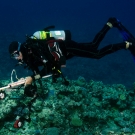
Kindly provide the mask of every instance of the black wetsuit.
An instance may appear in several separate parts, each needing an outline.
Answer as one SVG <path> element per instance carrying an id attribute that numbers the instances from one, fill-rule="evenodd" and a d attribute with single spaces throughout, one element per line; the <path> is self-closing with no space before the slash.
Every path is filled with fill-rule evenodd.
<path id="1" fill-rule="evenodd" d="M 112 53 L 121 49 L 126 49 L 126 45 L 125 42 L 123 42 L 115 44 L 111 44 L 104 47 L 99 50 L 98 49 L 99 46 L 101 42 L 110 28 L 110 27 L 106 25 L 100 30 L 102 31 L 99 31 L 92 42 L 88 43 L 79 43 L 72 41 L 67 41 L 66 44 L 67 55 L 69 52 L 69 57 L 75 56 L 84 57 L 90 58 L 99 59 L 103 57 L 108 54 Z"/>

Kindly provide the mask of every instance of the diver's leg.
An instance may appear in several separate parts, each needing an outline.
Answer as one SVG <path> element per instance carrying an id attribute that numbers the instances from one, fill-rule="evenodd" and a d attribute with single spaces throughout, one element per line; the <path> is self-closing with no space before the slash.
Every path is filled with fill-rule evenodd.
<path id="1" fill-rule="evenodd" d="M 115 18 L 109 18 L 106 24 L 105 26 L 104 24 L 104 26 L 97 34 L 92 42 L 92 47 L 95 49 L 97 49 L 100 44 L 101 40 L 102 41 L 106 34 L 110 29 L 110 28 L 115 27 L 117 27 L 119 23 L 119 21 Z"/>
<path id="2" fill-rule="evenodd" d="M 99 59 L 105 56 L 106 55 L 110 54 L 122 49 L 129 49 L 130 47 L 129 48 L 130 43 L 129 42 L 125 42 L 114 44 L 108 45 L 99 50 L 93 49 L 93 47 L 91 47 L 91 44 L 77 43 L 73 41 L 71 43 L 70 41 L 70 46 L 68 41 L 67 49 L 67 52 L 75 56 L 84 57 L 90 58 Z"/>
<path id="3" fill-rule="evenodd" d="M 128 49 L 128 47 L 127 47 L 129 44 L 129 42 L 121 42 L 123 43 L 111 44 L 104 47 L 99 50 L 97 50 L 95 51 L 95 55 L 93 55 L 93 58 L 98 59 L 99 59 L 107 55 L 115 52 L 122 49 Z"/>
<path id="4" fill-rule="evenodd" d="M 92 44 L 93 49 L 97 49 L 101 41 L 102 41 L 106 34 L 110 29 L 110 28 L 107 24 L 105 25 L 104 26 L 96 35 L 94 39 L 94 41 L 93 39 L 91 46 Z"/>
<path id="5" fill-rule="evenodd" d="M 104 26 L 97 34 L 92 42 L 86 43 L 79 43 L 79 44 L 73 41 L 67 41 L 66 45 L 67 43 L 66 48 L 67 48 L 71 50 L 72 50 L 73 47 L 74 49 L 75 50 L 81 49 L 83 50 L 87 50 L 91 49 L 89 50 L 93 49 L 91 50 L 96 50 L 98 47 L 101 41 L 102 41 L 106 34 L 110 29 L 110 28 L 115 27 L 117 27 L 119 25 L 119 21 L 115 18 L 109 18 L 107 22 Z"/>

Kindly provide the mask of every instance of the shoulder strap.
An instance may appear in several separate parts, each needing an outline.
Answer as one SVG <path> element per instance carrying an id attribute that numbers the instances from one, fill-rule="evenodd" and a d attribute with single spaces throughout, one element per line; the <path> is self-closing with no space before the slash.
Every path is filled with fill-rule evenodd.
<path id="1" fill-rule="evenodd" d="M 59 44 L 59 42 L 63 41 L 61 40 L 49 40 L 48 42 L 47 40 L 49 50 L 52 55 L 55 59 L 56 61 L 60 61 L 61 65 L 65 65 L 66 63 L 66 59 L 61 50 Z"/>

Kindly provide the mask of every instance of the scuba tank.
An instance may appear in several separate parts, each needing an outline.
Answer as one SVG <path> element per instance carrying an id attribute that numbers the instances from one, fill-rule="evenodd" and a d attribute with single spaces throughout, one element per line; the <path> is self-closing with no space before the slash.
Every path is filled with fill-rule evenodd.
<path id="1" fill-rule="evenodd" d="M 55 31 L 38 31 L 34 33 L 31 37 L 33 39 L 42 39 L 40 40 L 44 39 L 43 40 L 48 38 L 53 37 L 57 40 L 58 39 L 60 39 L 64 41 L 67 40 L 71 40 L 71 34 L 69 30 L 57 30 Z"/>

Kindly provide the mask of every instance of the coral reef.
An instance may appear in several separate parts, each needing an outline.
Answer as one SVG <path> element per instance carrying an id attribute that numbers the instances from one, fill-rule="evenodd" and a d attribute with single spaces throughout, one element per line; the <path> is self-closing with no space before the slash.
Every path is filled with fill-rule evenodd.
<path id="1" fill-rule="evenodd" d="M 0 134 L 5 133 L 11 135 L 15 133 L 17 134 L 34 135 L 45 135 L 43 134 L 50 135 L 124 135 L 124 134 L 128 135 L 135 134 L 135 95 L 134 91 L 128 90 L 121 84 L 115 84 L 111 86 L 109 85 L 105 85 L 101 82 L 96 82 L 92 80 L 90 82 L 86 82 L 84 77 L 79 77 L 78 80 L 69 80 L 70 84 L 69 86 L 62 85 L 62 80 L 58 78 L 57 83 L 52 84 L 51 79 L 47 79 L 42 81 L 44 87 L 40 88 L 39 84 L 37 84 L 39 93 L 39 96 L 33 104 L 31 108 L 31 122 L 24 121 L 22 128 L 17 129 L 13 129 L 14 119 L 13 117 L 10 121 L 6 118 L 9 116 L 18 114 L 20 109 L 20 105 L 25 105 L 26 109 L 23 110 L 21 115 L 27 116 L 30 113 L 27 107 L 31 98 L 27 97 L 18 99 L 11 99 L 12 96 L 21 96 L 22 98 L 23 92 L 23 88 L 18 91 L 6 91 L 7 97 L 3 100 L 1 100 L 0 104 L 2 109 L 0 111 L 0 120 L 2 121 L 0 127 L 1 129 Z"/>

